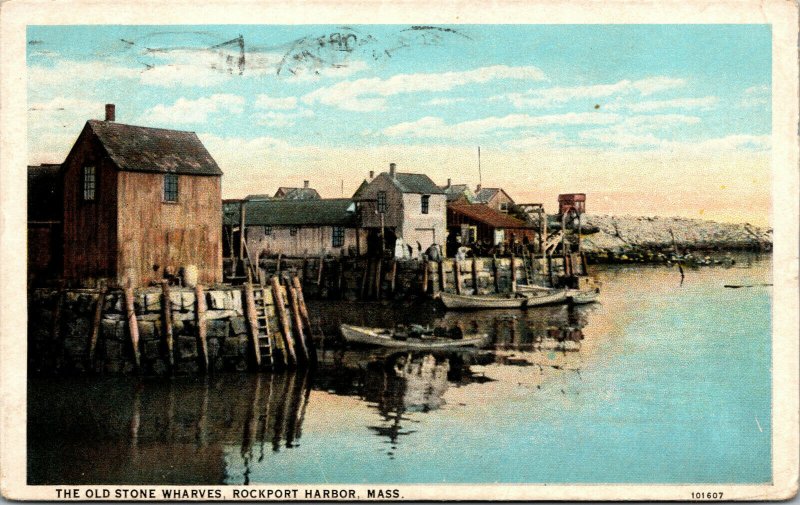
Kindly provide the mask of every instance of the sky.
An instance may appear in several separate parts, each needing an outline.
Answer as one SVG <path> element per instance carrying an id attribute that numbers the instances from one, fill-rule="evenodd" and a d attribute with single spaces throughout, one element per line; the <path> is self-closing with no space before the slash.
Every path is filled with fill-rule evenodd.
<path id="1" fill-rule="evenodd" d="M 399 171 L 427 173 L 437 184 L 458 183 L 504 188 L 518 203 L 544 202 L 547 211 L 555 212 L 558 193 L 585 192 L 588 213 L 693 217 L 765 225 L 770 222 L 771 36 L 770 25 L 336 25 L 170 26 L 28 26 L 28 163 L 62 162 L 87 119 L 103 119 L 105 103 L 115 103 L 118 123 L 195 131 L 223 170 L 223 198 L 237 198 L 252 193 L 272 193 L 280 186 L 301 186 L 305 179 L 325 197 L 350 196 L 370 171 L 383 172 L 394 161 Z"/>

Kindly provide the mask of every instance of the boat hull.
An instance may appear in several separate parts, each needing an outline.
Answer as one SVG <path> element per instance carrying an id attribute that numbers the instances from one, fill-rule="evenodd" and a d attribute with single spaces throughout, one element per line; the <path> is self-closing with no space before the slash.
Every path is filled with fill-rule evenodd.
<path id="1" fill-rule="evenodd" d="M 506 298 L 485 296 L 465 295 L 460 295 L 442 292 L 439 296 L 446 308 L 450 309 L 467 310 L 494 309 L 516 309 L 523 308 L 527 299 L 523 297 L 511 298 Z"/>
<path id="2" fill-rule="evenodd" d="M 555 304 L 561 303 L 567 301 L 567 290 L 556 290 L 546 294 L 530 294 L 526 295 L 526 307 L 532 307 Z"/>
<path id="3" fill-rule="evenodd" d="M 573 290 L 568 294 L 568 296 L 570 303 L 578 305 L 581 304 L 587 304 L 596 302 L 599 297 L 599 290 L 589 290 L 585 291 Z"/>
<path id="4" fill-rule="evenodd" d="M 457 340 L 440 338 L 425 339 L 411 338 L 404 340 L 393 339 L 391 334 L 379 332 L 382 328 L 369 328 L 342 324 L 340 328 L 343 339 L 347 342 L 372 345 L 391 348 L 419 350 L 455 349 L 467 347 L 478 347 L 484 344 L 488 338 L 487 334 L 469 335 Z"/>

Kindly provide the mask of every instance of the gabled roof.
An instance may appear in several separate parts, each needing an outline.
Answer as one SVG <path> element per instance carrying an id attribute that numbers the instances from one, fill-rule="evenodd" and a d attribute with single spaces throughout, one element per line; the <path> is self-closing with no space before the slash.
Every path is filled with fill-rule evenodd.
<path id="1" fill-rule="evenodd" d="M 404 193 L 435 194 L 445 194 L 426 174 L 406 173 L 397 173 L 392 179 L 395 185 Z M 384 173 L 380 174 L 391 178 L 388 173 Z"/>
<path id="2" fill-rule="evenodd" d="M 353 195 L 353 199 L 357 199 L 369 184 L 367 180 L 365 178 L 354 193 Z"/>
<path id="3" fill-rule="evenodd" d="M 499 188 L 483 188 L 475 193 L 475 201 L 482 203 L 488 203 L 496 195 L 502 190 Z"/>
<path id="4" fill-rule="evenodd" d="M 470 204 L 455 203 L 447 205 L 448 210 L 465 216 L 469 218 L 486 224 L 495 228 L 532 228 L 532 226 L 525 222 L 489 207 L 485 204 Z"/>
<path id="5" fill-rule="evenodd" d="M 245 221 L 247 226 L 313 226 L 317 225 L 326 226 L 355 226 L 356 222 L 355 207 L 351 199 L 282 200 L 278 199 L 266 201 L 249 201 L 245 203 Z M 225 215 L 226 224 L 238 224 L 239 216 Z"/>
<path id="6" fill-rule="evenodd" d="M 280 198 L 288 200 L 302 200 L 319 199 L 321 198 L 318 192 L 312 188 L 303 188 L 281 187 L 275 192 L 274 198 Z"/>
<path id="7" fill-rule="evenodd" d="M 219 176 L 223 174 L 219 167 L 195 133 L 183 131 L 127 125 L 110 121 L 88 120 L 87 125 L 100 141 L 109 156 L 120 170 L 129 171 L 159 173 L 171 173 L 208 176 Z"/>
<path id="8" fill-rule="evenodd" d="M 440 186 L 447 196 L 447 202 L 455 201 L 463 196 L 470 202 L 474 200 L 474 195 L 467 184 L 452 184 L 447 186 Z"/>

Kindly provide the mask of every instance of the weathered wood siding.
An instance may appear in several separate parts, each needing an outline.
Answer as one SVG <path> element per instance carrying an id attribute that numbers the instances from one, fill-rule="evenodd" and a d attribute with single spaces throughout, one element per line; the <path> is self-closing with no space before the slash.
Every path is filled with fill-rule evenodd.
<path id="1" fill-rule="evenodd" d="M 119 172 L 118 194 L 121 204 L 119 210 L 119 264 L 117 281 L 123 284 L 130 278 L 133 285 L 140 286 L 163 277 L 164 267 L 170 267 L 173 272 L 186 265 L 196 265 L 199 272 L 199 282 L 205 284 L 222 282 L 222 221 L 221 178 L 217 176 L 200 176 L 180 175 L 178 185 L 178 203 L 163 203 L 164 174 L 129 172 Z"/>
<path id="2" fill-rule="evenodd" d="M 501 212 L 508 212 L 508 207 L 514 203 L 512 199 L 503 191 L 498 191 L 496 195 L 487 202 L 487 206 Z M 504 203 L 506 206 L 506 210 L 502 209 Z"/>
<path id="3" fill-rule="evenodd" d="M 296 235 L 292 236 L 289 227 L 282 227 L 272 226 L 270 235 L 265 235 L 265 226 L 248 226 L 246 233 L 248 252 L 254 257 L 283 255 L 291 257 L 318 256 L 322 254 L 338 256 L 342 254 L 349 255 L 351 250 L 357 254 L 360 247 L 362 255 L 366 249 L 366 239 L 367 233 L 364 229 L 345 228 L 344 244 L 340 247 L 334 247 L 332 240 L 333 227 L 329 226 L 305 227 L 299 227 Z"/>
<path id="4" fill-rule="evenodd" d="M 402 229 L 403 223 L 403 195 L 391 179 L 387 173 L 381 173 L 371 181 L 368 187 L 364 189 L 358 199 L 361 210 L 362 227 L 368 227 L 377 228 L 381 226 L 381 217 L 376 211 L 376 201 L 378 192 L 385 191 L 387 196 L 387 209 L 384 215 L 384 220 L 383 225 L 388 228 L 395 228 L 399 236 Z"/>
<path id="5" fill-rule="evenodd" d="M 79 281 L 84 284 L 91 284 L 93 279 L 115 277 L 117 263 L 116 259 L 117 241 L 116 227 L 117 223 L 117 170 L 106 156 L 102 147 L 86 126 L 64 164 L 64 278 L 73 281 Z M 95 201 L 83 201 L 82 166 L 95 166 L 97 176 Z"/>

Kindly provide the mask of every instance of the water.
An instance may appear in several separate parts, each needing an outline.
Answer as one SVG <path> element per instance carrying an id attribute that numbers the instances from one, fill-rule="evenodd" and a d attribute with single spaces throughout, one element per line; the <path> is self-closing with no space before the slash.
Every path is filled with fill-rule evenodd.
<path id="1" fill-rule="evenodd" d="M 36 378 L 29 380 L 28 467 L 30 484 L 85 483 L 215 484 L 220 483 L 684 483 L 763 483 L 771 480 L 771 287 L 725 289 L 724 284 L 771 283 L 771 259 L 741 258 L 735 267 L 688 270 L 682 286 L 677 270 L 664 267 L 606 267 L 596 272 L 603 285 L 601 303 L 577 308 L 551 307 L 522 311 L 444 312 L 435 304 L 315 304 L 310 308 L 316 332 L 327 334 L 315 374 L 238 375 L 150 380 L 131 378 Z M 341 322 L 382 325 L 416 322 L 491 333 L 494 349 L 469 353 L 397 353 L 364 349 L 343 351 L 335 345 L 335 327 Z"/>

